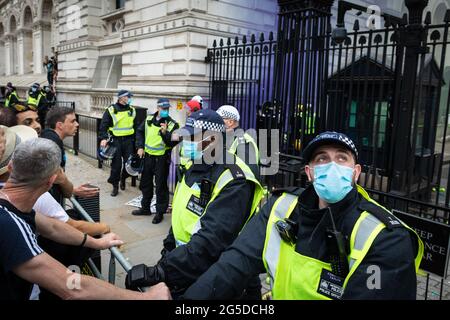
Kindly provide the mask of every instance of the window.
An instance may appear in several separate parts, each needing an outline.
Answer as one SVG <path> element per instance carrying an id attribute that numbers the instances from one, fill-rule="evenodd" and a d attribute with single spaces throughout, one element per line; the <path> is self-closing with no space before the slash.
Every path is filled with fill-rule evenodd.
<path id="1" fill-rule="evenodd" d="M 388 102 L 384 101 L 385 102 L 378 102 L 375 104 L 374 121 L 373 127 L 375 132 L 377 132 L 377 136 L 376 147 L 381 148 L 382 148 L 385 142 L 387 125 L 388 111 Z"/>
<path id="2" fill-rule="evenodd" d="M 99 89 L 107 89 L 105 88 L 113 89 L 117 89 L 119 80 L 122 76 L 122 56 L 119 55 L 115 56 L 107 56 L 99 57 L 96 67 L 93 82 L 93 87 Z"/>
<path id="3" fill-rule="evenodd" d="M 119 9 L 124 7 L 125 5 L 125 0 L 116 0 L 116 9 Z"/>
<path id="4" fill-rule="evenodd" d="M 349 127 L 354 129 L 355 128 L 356 128 L 357 110 L 357 103 L 356 101 L 352 101 L 351 103 L 350 110 Z"/>

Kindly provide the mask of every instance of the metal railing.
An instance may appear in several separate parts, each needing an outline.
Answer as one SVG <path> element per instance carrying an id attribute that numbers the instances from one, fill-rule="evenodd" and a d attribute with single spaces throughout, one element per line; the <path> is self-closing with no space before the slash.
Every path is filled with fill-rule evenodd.
<path id="1" fill-rule="evenodd" d="M 109 249 L 111 255 L 110 258 L 108 276 L 108 281 L 113 284 L 115 283 L 116 271 L 116 260 L 123 269 L 127 272 L 131 270 L 132 266 L 119 250 L 115 246 Z M 74 208 L 84 220 L 89 221 L 87 222 L 95 223 L 95 222 L 82 206 L 79 203 L 73 196 L 70 200 Z M 93 259 L 89 259 L 88 264 L 95 276 L 100 279 L 105 279 L 92 260 Z"/>

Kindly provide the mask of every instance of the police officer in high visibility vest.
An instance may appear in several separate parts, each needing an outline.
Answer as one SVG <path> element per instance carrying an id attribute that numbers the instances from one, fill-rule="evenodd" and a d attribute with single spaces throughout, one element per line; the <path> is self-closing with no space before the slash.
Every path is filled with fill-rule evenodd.
<path id="1" fill-rule="evenodd" d="M 423 244 L 416 232 L 400 221 L 386 209 L 370 198 L 366 191 L 356 184 L 362 168 L 357 164 L 358 152 L 352 140 L 342 133 L 326 132 L 313 139 L 303 152 L 306 173 L 312 184 L 305 189 L 292 188 L 277 192 L 268 201 L 261 211 L 247 226 L 234 243 L 221 257 L 183 296 L 187 299 L 228 299 L 245 286 L 248 276 L 267 272 L 270 281 L 272 299 L 416 299 L 416 277 L 423 253 Z"/>
<path id="2" fill-rule="evenodd" d="M 28 92 L 28 97 L 27 104 L 30 108 L 35 109 L 39 112 L 38 113 L 41 123 L 43 130 L 45 126 L 46 115 L 48 111 L 48 103 L 46 98 L 46 94 L 44 90 L 42 90 L 39 83 L 34 83 L 30 88 Z"/>
<path id="3" fill-rule="evenodd" d="M 240 157 L 251 169 L 257 178 L 259 178 L 259 162 L 260 158 L 258 146 L 254 138 L 239 127 L 240 115 L 238 110 L 234 106 L 228 105 L 223 105 L 216 111 L 223 119 L 227 129 L 227 144 L 230 152 Z"/>
<path id="4" fill-rule="evenodd" d="M 187 120 L 185 127 L 179 131 L 183 139 L 183 154 L 193 162 L 177 185 L 173 198 L 172 227 L 164 243 L 163 257 L 155 266 L 147 267 L 142 264 L 134 267 L 129 273 L 126 280 L 126 287 L 131 288 L 150 285 L 153 283 L 166 282 L 176 298 L 217 260 L 223 251 L 231 244 L 253 215 L 262 197 L 262 187 L 246 164 L 233 154 L 226 152 L 223 143 L 225 128 L 223 120 L 214 110 L 202 110 L 192 114 Z M 260 286 L 253 290 L 254 297 L 260 296 Z M 243 292 L 238 292 L 236 298 L 241 296 Z"/>
<path id="5" fill-rule="evenodd" d="M 8 82 L 6 88 L 5 97 L 6 95 L 5 103 L 5 107 L 8 107 L 12 106 L 12 105 L 20 102 L 20 100 L 15 87 L 13 86 L 11 82 Z"/>
<path id="6" fill-rule="evenodd" d="M 120 182 L 120 189 L 125 191 L 126 185 L 126 180 L 128 175 L 125 169 L 125 164 L 131 154 L 135 151 L 134 147 L 135 139 L 135 129 L 137 128 L 136 111 L 132 104 L 132 93 L 126 90 L 120 90 L 118 93 L 118 101 L 113 105 L 109 106 L 103 115 L 99 131 L 100 146 L 105 148 L 110 137 L 112 140 L 112 144 L 116 149 L 111 165 L 111 171 L 108 183 L 112 184 L 113 188 L 111 195 L 113 197 L 117 196 Z"/>
<path id="7" fill-rule="evenodd" d="M 156 209 L 156 214 L 152 221 L 153 224 L 159 224 L 163 219 L 163 214 L 167 211 L 169 203 L 168 177 L 171 159 L 171 151 L 176 142 L 172 142 L 172 133 L 179 128 L 178 123 L 169 116 L 170 103 L 168 99 L 162 98 L 157 101 L 157 113 L 148 116 L 146 120 L 140 125 L 137 131 L 136 147 L 138 150 L 138 155 L 144 159 L 144 166 L 141 179 L 140 188 L 142 192 L 141 208 L 136 210 L 132 211 L 132 215 L 152 215 L 150 207 L 153 196 L 153 191 L 154 185 L 153 180 L 155 177 Z"/>

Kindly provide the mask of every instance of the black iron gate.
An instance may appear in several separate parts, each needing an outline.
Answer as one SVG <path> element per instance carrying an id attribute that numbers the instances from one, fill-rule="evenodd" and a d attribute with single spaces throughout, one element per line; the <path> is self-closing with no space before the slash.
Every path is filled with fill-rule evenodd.
<path id="1" fill-rule="evenodd" d="M 240 110 L 243 128 L 279 129 L 280 149 L 286 162 L 280 166 L 280 173 L 274 177 L 265 177 L 268 186 L 285 186 L 289 184 L 304 184 L 307 180 L 298 172 L 300 151 L 316 134 L 325 131 L 341 131 L 347 133 L 357 144 L 363 169 L 360 182 L 375 199 L 391 208 L 411 213 L 448 224 L 450 216 L 450 145 L 449 121 L 450 97 L 450 49 L 449 44 L 450 10 L 446 12 L 444 20 L 437 24 L 431 25 L 431 13 L 426 11 L 427 0 L 405 2 L 409 14 L 399 17 L 383 14 L 384 24 L 381 29 L 364 29 L 357 18 L 351 31 L 343 29 L 347 10 L 356 9 L 366 13 L 367 9 L 346 1 L 337 2 L 338 9 L 337 26 L 331 26 L 333 0 L 279 0 L 280 10 L 276 37 L 271 33 L 267 39 L 263 35 L 246 38 L 215 42 L 208 51 L 207 60 L 210 64 L 210 96 L 212 108 L 216 109 L 224 104 L 232 104 Z"/>
<path id="2" fill-rule="evenodd" d="M 332 0 L 308 1 L 289 1 L 279 0 L 280 8 L 277 37 L 271 33 L 267 40 L 263 36 L 215 42 L 208 52 L 207 60 L 210 64 L 210 88 L 212 109 L 224 104 L 233 104 L 240 110 L 243 128 L 280 129 L 280 149 L 282 153 L 299 156 L 304 145 L 319 132 L 333 130 L 346 132 L 357 143 L 364 169 L 361 182 L 370 189 L 436 205 L 448 209 L 450 202 L 449 181 L 450 151 L 446 146 L 448 130 L 450 63 L 448 35 L 450 16 L 448 11 L 442 24 L 432 26 L 429 12 L 421 19 L 426 1 L 407 1 L 410 16 L 398 17 L 384 15 L 385 28 L 377 30 L 361 30 L 359 20 L 355 21 L 352 32 L 347 33 L 342 27 L 346 11 L 355 6 L 345 1 L 339 1 L 338 28 L 331 27 L 331 13 Z M 442 221 L 448 223 L 448 214 L 442 215 Z"/>

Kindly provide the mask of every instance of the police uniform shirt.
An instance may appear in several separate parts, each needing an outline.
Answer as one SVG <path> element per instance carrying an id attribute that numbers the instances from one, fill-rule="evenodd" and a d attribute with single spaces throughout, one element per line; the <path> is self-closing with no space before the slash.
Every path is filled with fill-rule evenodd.
<path id="1" fill-rule="evenodd" d="M 160 127 L 162 123 L 167 123 L 171 122 L 175 123 L 174 127 L 171 131 L 167 130 L 165 134 L 162 134 L 161 131 L 159 133 L 167 147 L 172 148 L 179 142 L 175 141 L 172 141 L 171 138 L 172 133 L 179 128 L 179 124 L 169 116 L 168 118 L 157 118 L 158 113 L 154 113 L 152 120 L 152 124 L 155 126 Z M 145 129 L 147 125 L 147 119 L 144 120 L 138 128 L 136 132 L 136 149 L 145 149 Z"/>
<path id="2" fill-rule="evenodd" d="M 192 283 L 215 262 L 226 248 L 233 243 L 247 219 L 251 208 L 254 188 L 254 184 L 243 179 L 239 179 L 229 183 L 214 200 L 208 206 L 207 210 L 201 218 L 201 228 L 186 245 L 180 246 L 165 255 L 161 263 L 167 277 L 166 282 L 170 288 L 176 287 L 186 288 Z M 223 165 L 194 164 L 186 173 L 186 184 L 191 187 L 195 184 L 200 185 L 202 179 L 206 178 L 215 182 L 225 169 Z M 166 239 L 164 243 L 174 243 L 174 239 Z M 171 232 L 168 237 L 173 237 Z"/>
<path id="3" fill-rule="evenodd" d="M 342 299 L 416 299 L 416 276 L 414 262 L 416 250 L 414 240 L 406 228 L 396 228 L 392 230 L 383 229 L 376 239 L 367 255 L 350 279 L 344 292 Z M 241 292 L 245 286 L 246 280 L 252 275 L 266 272 L 262 259 L 268 221 L 272 207 L 280 194 L 270 198 L 259 214 L 250 221 L 239 237 L 227 251 L 223 253 L 219 261 L 200 277 L 198 281 L 186 291 L 184 298 L 189 299 L 228 299 L 233 297 L 237 292 Z M 311 185 L 299 196 L 299 203 L 291 215 L 298 223 L 298 237 L 295 250 L 299 253 L 328 263 L 328 258 L 325 237 L 325 231 L 330 225 L 330 220 L 327 213 L 328 209 L 318 210 L 318 197 Z M 350 237 L 351 232 L 361 212 L 365 211 L 370 204 L 353 189 L 341 202 L 331 206 L 337 229 L 341 231 L 345 236 Z M 368 278 L 367 270 L 372 265 L 379 265 L 382 276 L 380 290 L 368 290 L 366 283 Z"/>
<path id="4" fill-rule="evenodd" d="M 20 211 L 6 200 L 0 199 L 0 300 L 28 300 L 32 288 L 32 284 L 20 278 L 12 272 L 13 269 L 32 259 L 32 258 L 44 252 L 37 243 L 35 233 L 35 212 L 25 213 Z"/>
<path id="5" fill-rule="evenodd" d="M 108 133 L 110 128 L 114 126 L 113 120 L 108 110 L 106 110 L 103 115 L 102 120 L 100 125 L 98 138 L 101 140 L 107 140 L 108 138 Z M 117 104 L 114 104 L 115 109 L 118 112 L 126 111 L 130 110 L 130 106 L 126 105 L 123 105 L 119 103 L 115 103 Z M 135 116 L 134 123 L 133 127 L 134 125 L 135 133 L 138 126 L 137 119 Z"/>

